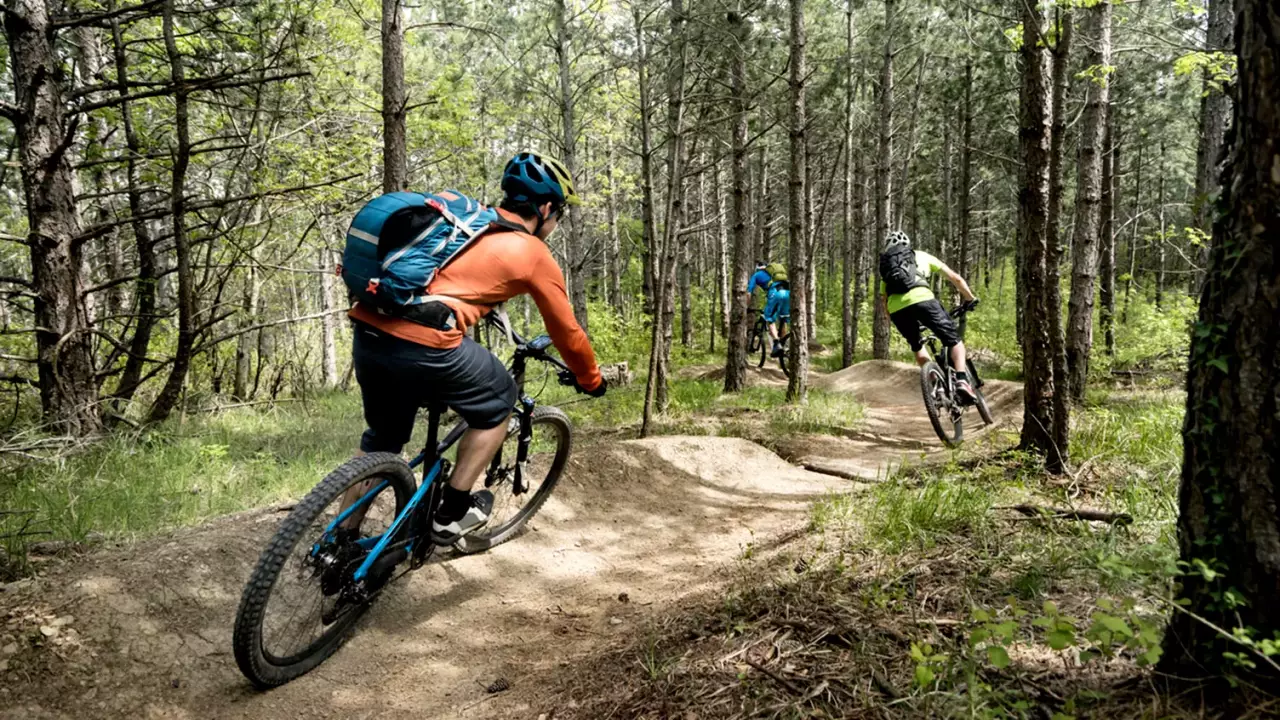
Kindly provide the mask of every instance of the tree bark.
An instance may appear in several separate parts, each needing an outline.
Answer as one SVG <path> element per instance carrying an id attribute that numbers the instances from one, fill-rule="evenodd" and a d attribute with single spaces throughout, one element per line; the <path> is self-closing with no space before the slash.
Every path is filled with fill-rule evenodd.
<path id="1" fill-rule="evenodd" d="M 893 81 L 893 26 L 894 0 L 885 0 L 885 41 L 880 83 L 878 164 L 876 174 L 876 248 L 867 255 L 873 257 L 886 246 L 890 223 L 892 184 L 891 178 L 893 150 L 892 139 Z M 877 263 L 872 263 L 876 268 L 872 283 L 873 333 L 873 358 L 886 360 L 889 356 L 889 317 L 878 301 L 880 277 Z"/>
<path id="2" fill-rule="evenodd" d="M 856 346 L 856 329 L 853 295 L 853 284 L 857 282 L 855 263 L 855 237 L 854 218 L 855 146 L 853 113 L 856 90 L 854 79 L 854 6 L 851 0 L 846 8 L 845 109 L 843 142 L 845 149 L 843 187 L 842 286 L 842 368 L 853 364 Z"/>
<path id="3" fill-rule="evenodd" d="M 15 96 L 22 105 L 13 117 L 26 207 L 35 317 L 39 387 L 44 417 L 57 431 L 72 435 L 94 434 L 101 426 L 96 406 L 97 387 L 90 340 L 92 328 L 82 293 L 86 283 L 81 245 L 75 241 L 80 229 L 68 152 L 73 133 L 64 112 L 64 72 L 53 46 L 53 28 L 45 0 L 15 0 L 7 4 L 3 12 Z"/>
<path id="4" fill-rule="evenodd" d="M 154 244 L 148 223 L 143 217 L 143 191 L 140 180 L 138 158 L 144 153 L 134 124 L 132 103 L 122 99 L 119 110 L 127 149 L 126 172 L 127 195 L 138 265 L 134 293 L 135 326 L 129 345 L 129 353 L 114 395 L 125 403 L 132 399 L 140 383 L 156 318 L 156 264 Z M 125 98 L 128 94 L 128 65 L 122 33 L 118 20 L 111 22 L 118 97 Z"/>
<path id="5" fill-rule="evenodd" d="M 724 387 L 725 392 L 739 392 L 746 386 L 747 313 L 750 297 L 746 290 L 752 265 L 752 255 L 755 248 L 747 223 L 747 204 L 749 189 L 747 174 L 748 150 L 747 46 L 750 29 L 740 11 L 728 12 L 727 22 L 732 41 L 731 50 L 732 106 L 733 119 L 732 138 L 732 208 L 731 222 L 734 251 L 734 265 L 730 287 L 731 307 Z"/>
<path id="6" fill-rule="evenodd" d="M 965 72 L 960 157 L 959 218 L 959 273 L 968 280 L 971 271 L 970 212 L 971 175 L 972 157 L 971 153 L 972 137 L 972 98 L 973 68 L 971 62 L 966 61 Z"/>
<path id="7" fill-rule="evenodd" d="M 1051 52 L 1052 64 L 1052 79 L 1049 202 L 1046 224 L 1047 252 L 1045 263 L 1045 301 L 1047 308 L 1043 318 L 1047 321 L 1050 339 L 1055 393 L 1052 399 L 1052 426 L 1050 430 L 1053 444 L 1060 448 L 1066 448 L 1069 440 L 1069 406 L 1067 393 L 1067 368 L 1065 336 L 1061 315 L 1062 303 L 1060 278 L 1063 250 L 1060 232 L 1060 218 L 1062 199 L 1062 158 L 1066 132 L 1065 101 L 1070 89 L 1068 69 L 1074 26 L 1074 15 L 1069 9 L 1057 16 L 1060 27 L 1058 41 Z"/>
<path id="8" fill-rule="evenodd" d="M 791 369 L 787 392 L 788 402 L 803 403 L 807 401 L 807 380 L 809 364 L 808 337 L 810 318 L 808 273 L 810 269 L 805 217 L 806 148 L 805 144 L 806 128 L 805 48 L 806 38 L 803 0 L 790 0 L 791 41 L 790 46 L 790 171 L 789 176 L 789 272 L 791 277 L 799 280 L 791 285 L 791 319 L 789 353 Z"/>
<path id="9" fill-rule="evenodd" d="M 1216 219 L 1208 268 L 1190 350 L 1178 536 L 1184 573 L 1177 593 L 1186 612 L 1173 612 L 1165 639 L 1161 670 L 1182 678 L 1247 674 L 1225 654 L 1241 653 L 1255 664 L 1260 687 L 1272 687 L 1280 673 L 1273 659 L 1263 660 L 1207 625 L 1211 623 L 1226 632 L 1243 631 L 1256 641 L 1280 636 L 1280 514 L 1276 513 L 1280 490 L 1280 368 L 1280 248 L 1280 161 L 1275 142 L 1280 136 L 1280 15 L 1272 1 L 1236 0 L 1235 48 L 1239 59 L 1237 96 L 1222 191 L 1223 214 Z"/>
<path id="10" fill-rule="evenodd" d="M 194 293 L 189 242 L 185 220 L 186 204 L 185 182 L 191 153 L 188 113 L 189 95 L 185 77 L 184 63 L 176 42 L 174 0 L 167 0 L 164 6 L 163 31 L 167 57 L 174 89 L 175 109 L 174 124 L 176 141 L 171 181 L 170 210 L 177 266 L 178 294 L 178 338 L 173 362 L 165 384 L 150 410 L 147 422 L 153 423 L 165 420 L 177 404 L 185 383 L 194 345 Z"/>
<path id="11" fill-rule="evenodd" d="M 621 278 L 624 273 L 617 216 L 617 196 L 618 190 L 613 172 L 615 157 L 613 141 L 611 135 L 607 140 L 606 181 L 608 189 L 606 199 L 606 212 L 608 228 L 608 274 L 606 284 L 609 301 L 619 316 L 624 312 L 626 305 L 622 296 Z"/>
<path id="12" fill-rule="evenodd" d="M 1080 134 L 1074 231 L 1072 238 L 1072 271 L 1067 344 L 1067 389 L 1071 400 L 1084 402 L 1093 338 L 1094 281 L 1097 273 L 1099 246 L 1099 231 L 1102 219 L 1103 171 L 1103 158 L 1106 153 L 1105 141 L 1106 111 L 1109 101 L 1110 76 L 1102 75 L 1098 80 L 1087 85 L 1088 98 Z M 1107 2 L 1101 2 L 1086 10 L 1085 36 L 1089 51 L 1086 62 L 1089 68 L 1109 68 L 1111 59 L 1111 5 Z"/>
<path id="13" fill-rule="evenodd" d="M 327 248 L 321 248 L 318 252 L 318 259 L 321 282 L 320 293 L 320 309 L 325 313 L 321 319 L 322 386 L 326 389 L 331 389 L 337 386 L 339 379 L 337 364 L 337 350 L 336 343 L 338 317 L 331 312 L 336 308 L 334 301 L 334 274 L 332 270 L 334 263 Z"/>
<path id="14" fill-rule="evenodd" d="M 683 209 L 684 101 L 684 85 L 686 46 L 684 35 L 685 22 L 683 0 L 671 0 L 670 18 L 671 26 L 672 58 L 668 73 L 667 201 L 660 256 L 655 253 L 657 279 L 655 304 L 656 308 L 649 369 L 640 435 L 645 438 L 650 430 L 655 412 L 665 412 L 669 401 L 667 395 L 671 337 L 674 314 L 674 283 L 676 252 Z"/>
<path id="15" fill-rule="evenodd" d="M 654 215 L 653 178 L 653 147 L 650 111 L 652 107 L 647 45 L 640 7 L 636 5 L 633 10 L 637 47 L 637 85 L 640 106 L 639 110 L 641 137 L 641 198 L 643 271 L 642 286 L 644 301 L 643 311 L 657 323 L 657 306 L 655 298 L 657 280 L 655 270 L 657 264 L 654 252 L 656 245 L 656 228 Z"/>
<path id="16" fill-rule="evenodd" d="M 1118 203 L 1116 178 L 1119 174 L 1120 150 L 1114 127 L 1113 109 L 1109 106 L 1105 111 L 1106 119 L 1106 130 L 1104 142 L 1103 193 L 1101 201 L 1102 222 L 1099 269 L 1100 280 L 1099 297 L 1099 324 L 1104 336 L 1105 351 L 1109 358 L 1114 356 L 1116 238 L 1115 229 L 1115 209 Z"/>
<path id="17" fill-rule="evenodd" d="M 1023 3 L 1022 8 L 1023 33 L 1021 46 L 1020 147 L 1023 162 L 1019 210 L 1020 238 L 1024 249 L 1018 295 L 1025 299 L 1022 337 L 1024 388 L 1024 419 L 1021 435 L 1021 448 L 1045 455 L 1047 469 L 1056 473 L 1063 469 L 1065 448 L 1057 446 L 1052 435 L 1053 421 L 1054 380 L 1047 283 L 1050 277 L 1047 265 L 1049 252 L 1048 212 L 1051 119 L 1048 56 L 1039 43 L 1045 19 L 1035 3 Z"/>
<path id="18" fill-rule="evenodd" d="M 1209 80 L 1209 73 L 1206 68 L 1200 110 L 1194 204 L 1195 226 L 1206 233 L 1211 232 L 1213 218 L 1211 197 L 1221 189 L 1218 182 L 1224 138 L 1231 109 L 1231 99 L 1224 87 L 1214 88 Z M 1206 53 L 1230 52 L 1232 46 L 1233 14 L 1232 0 L 1208 0 L 1208 24 L 1205 47 Z M 1207 245 L 1197 255 L 1202 268 L 1207 265 L 1209 249 Z M 1192 278 L 1202 279 L 1202 272 L 1196 272 Z"/>
<path id="19" fill-rule="evenodd" d="M 381 34 L 382 52 L 382 111 L 384 140 L 383 155 L 383 192 L 388 193 L 407 189 L 407 139 L 406 130 L 407 100 L 404 82 L 404 29 L 400 0 L 382 0 Z"/>
<path id="20" fill-rule="evenodd" d="M 556 9 L 558 76 L 559 83 L 563 155 L 561 159 L 572 178 L 579 179 L 579 170 L 577 160 L 577 128 L 575 118 L 575 103 L 570 71 L 572 52 L 567 0 L 557 0 Z M 565 218 L 566 230 L 566 253 L 569 270 L 569 290 L 576 320 L 584 330 L 588 330 L 588 310 L 586 285 L 587 273 L 582 233 L 582 220 L 577 213 L 571 213 Z"/>

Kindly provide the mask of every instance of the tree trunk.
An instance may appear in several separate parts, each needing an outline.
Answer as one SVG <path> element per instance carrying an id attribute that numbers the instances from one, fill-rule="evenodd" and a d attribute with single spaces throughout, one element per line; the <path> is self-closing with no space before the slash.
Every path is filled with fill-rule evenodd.
<path id="1" fill-rule="evenodd" d="M 713 195 L 715 199 L 716 225 L 716 296 L 719 306 L 719 311 L 715 318 L 715 325 L 722 337 L 727 337 L 730 320 L 730 274 L 725 201 L 723 190 L 723 162 L 717 161 L 714 168 L 713 179 Z"/>
<path id="2" fill-rule="evenodd" d="M 406 130 L 407 100 L 404 82 L 404 31 L 400 0 L 382 0 L 381 34 L 382 46 L 382 112 L 384 137 L 383 160 L 383 191 L 387 193 L 407 189 L 407 141 Z"/>
<path id="3" fill-rule="evenodd" d="M 1108 357 L 1114 357 L 1115 277 L 1115 208 L 1118 203 L 1116 177 L 1119 173 L 1120 159 L 1120 147 L 1115 142 L 1114 117 L 1109 106 L 1104 112 L 1106 119 L 1106 130 L 1104 142 L 1103 193 L 1101 201 L 1102 227 L 1100 242 L 1100 257 L 1099 324 L 1104 336 L 1105 351 Z"/>
<path id="4" fill-rule="evenodd" d="M 579 170 L 577 160 L 577 129 L 575 121 L 575 105 L 570 73 L 571 55 L 571 39 L 567 4 L 567 0 L 557 0 L 556 7 L 558 77 L 559 81 L 563 155 L 561 159 L 572 178 L 579 179 Z M 569 267 L 569 290 L 576 320 L 584 330 L 588 330 L 588 311 L 586 286 L 587 272 L 582 233 L 583 223 L 579 213 L 570 213 L 565 219 L 566 229 L 565 238 L 567 263 Z"/>
<path id="5" fill-rule="evenodd" d="M 748 320 L 747 313 L 750 297 L 746 290 L 752 266 L 752 255 L 755 248 L 747 223 L 747 204 L 749 189 L 747 174 L 748 102 L 746 55 L 750 30 L 744 18 L 738 11 L 728 13 L 728 25 L 732 40 L 731 62 L 733 127 L 732 132 L 732 209 L 731 222 L 734 251 L 734 263 L 730 289 L 731 304 L 724 388 L 725 392 L 737 392 L 745 388 Z"/>
<path id="6" fill-rule="evenodd" d="M 337 367 L 337 351 L 336 342 L 338 317 L 332 312 L 336 307 L 334 301 L 334 274 L 331 268 L 335 265 L 327 248 L 321 248 L 318 252 L 318 259 L 321 282 L 320 310 L 325 313 L 321 319 L 322 384 L 325 389 L 331 389 L 337 386 L 339 379 Z"/>
<path id="7" fill-rule="evenodd" d="M 182 56 L 177 48 L 174 12 L 175 0 L 167 0 L 164 6 L 163 32 L 174 90 L 175 108 L 174 125 L 177 143 L 175 148 L 171 182 L 170 208 L 178 277 L 178 338 L 173 362 L 166 383 L 151 408 L 147 421 L 154 423 L 165 420 L 177 403 L 185 383 L 194 344 L 194 293 L 189 244 L 185 222 L 186 203 L 185 186 L 191 151 L 188 116 L 188 93 Z"/>
<path id="8" fill-rule="evenodd" d="M 1048 54 L 1038 43 L 1044 27 L 1043 16 L 1035 3 L 1024 3 L 1022 7 L 1023 32 L 1021 49 L 1020 146 L 1023 163 L 1019 210 L 1020 238 L 1024 248 L 1018 295 L 1025 298 L 1022 339 L 1024 386 L 1024 419 L 1021 435 L 1021 448 L 1045 455 L 1047 469 L 1056 473 L 1063 469 L 1065 448 L 1057 446 L 1052 435 L 1054 387 L 1052 347 L 1048 314 L 1052 309 L 1047 302 L 1050 274 L 1047 266 L 1049 251 L 1048 213 L 1050 139 L 1052 122 L 1049 86 Z"/>
<path id="9" fill-rule="evenodd" d="M 961 144 L 959 202 L 959 273 L 968 280 L 971 271 L 970 254 L 970 202 L 972 157 L 970 148 L 972 143 L 972 98 L 973 68 L 971 62 L 966 62 L 961 137 Z"/>
<path id="10" fill-rule="evenodd" d="M 1068 371 L 1067 388 L 1071 399 L 1083 403 L 1086 390 L 1093 331 L 1094 282 L 1097 271 L 1102 207 L 1103 157 L 1106 153 L 1105 140 L 1106 111 L 1109 101 L 1109 75 L 1087 85 L 1088 98 L 1080 134 L 1074 231 L 1072 238 L 1072 273 L 1069 312 L 1067 354 Z M 1088 67 L 1109 67 L 1111 59 L 1111 4 L 1102 1 L 1086 11 L 1085 37 L 1089 52 L 1086 62 Z"/>
<path id="11" fill-rule="evenodd" d="M 138 266 L 134 292 L 134 312 L 136 319 L 127 359 L 114 395 L 125 403 L 131 400 L 140 382 L 156 318 L 156 265 L 154 244 L 148 223 L 143 217 L 143 192 L 139 176 L 138 158 L 144 153 L 134 125 L 132 103 L 121 100 L 120 114 L 128 155 L 126 162 L 126 186 Z M 117 94 L 122 98 L 128 95 L 128 67 L 124 41 L 118 20 L 112 20 L 113 51 L 118 85 Z"/>
<path id="12" fill-rule="evenodd" d="M 81 436 L 96 432 L 101 427 L 96 405 L 97 389 L 92 353 L 90 319 L 82 297 L 86 282 L 81 244 L 76 239 L 81 230 L 75 202 L 72 171 L 67 153 L 71 136 L 64 110 L 63 70 L 55 52 L 49 9 L 44 0 L 13 0 L 3 10 L 14 94 L 23 105 L 10 117 L 15 128 L 28 223 L 28 237 L 36 325 L 37 367 L 44 418 L 62 433 Z"/>
<path id="13" fill-rule="evenodd" d="M 854 68 L 854 45 L 855 39 L 853 15 L 855 11 L 851 0 L 846 9 L 845 108 L 843 121 L 845 157 L 844 162 L 843 194 L 842 279 L 842 367 L 848 367 L 853 364 L 856 347 L 855 311 L 853 297 L 853 285 L 858 281 L 855 265 L 854 185 L 857 170 L 855 166 L 855 147 L 853 111 L 856 89 L 853 76 Z"/>
<path id="14" fill-rule="evenodd" d="M 621 277 L 625 271 L 622 259 L 617 214 L 617 196 L 618 190 L 613 172 L 615 157 L 613 141 L 611 135 L 607 140 L 606 179 L 608 189 L 606 197 L 606 215 L 608 227 L 608 256 L 606 285 L 610 304 L 620 316 L 624 312 L 626 304 L 622 296 Z"/>
<path id="15" fill-rule="evenodd" d="M 684 99 L 684 83 L 686 44 L 684 40 L 684 15 L 683 0 L 671 0 L 671 25 L 672 59 L 668 75 L 667 196 L 661 255 L 655 254 L 657 276 L 655 321 L 653 326 L 651 354 L 640 435 L 645 438 L 650 431 L 654 413 L 665 412 L 668 402 L 667 379 L 674 308 L 674 293 L 675 255 L 683 209 Z"/>
<path id="16" fill-rule="evenodd" d="M 808 299 L 810 292 L 808 280 L 809 262 L 805 220 L 806 149 L 805 145 L 806 127 L 805 49 L 806 37 L 803 0 L 790 0 L 791 42 L 790 47 L 790 118 L 789 229 L 789 275 L 800 280 L 791 285 L 791 340 L 789 344 L 790 376 L 787 392 L 788 402 L 803 403 L 807 401 L 807 378 L 809 365 L 808 330 L 811 320 Z"/>
<path id="17" fill-rule="evenodd" d="M 1164 643 L 1163 671 L 1184 678 L 1247 673 L 1227 655 L 1238 652 L 1255 664 L 1259 687 L 1272 687 L 1280 673 L 1274 659 L 1263 659 L 1232 640 L 1233 631 L 1257 640 L 1280 637 L 1280 516 L 1275 508 L 1280 492 L 1280 323 L 1280 216 L 1280 168 L 1275 142 L 1280 136 L 1280 18 L 1272 1 L 1237 0 L 1235 46 L 1239 58 L 1237 96 L 1222 193 L 1223 214 L 1216 219 L 1208 269 L 1190 352 L 1178 534 L 1182 566 L 1188 569 L 1180 580 L 1178 612 L 1173 612 Z"/>
<path id="18" fill-rule="evenodd" d="M 885 0 L 885 41 L 880 83 L 878 164 L 876 172 L 876 246 L 867 256 L 873 258 L 886 246 L 890 220 L 892 184 L 891 179 L 893 151 L 892 135 L 893 81 L 893 26 L 894 0 Z M 878 263 L 872 263 L 876 268 L 872 283 L 873 333 L 873 358 L 886 360 L 889 356 L 889 317 L 879 301 L 879 287 L 880 279 Z"/>
<path id="19" fill-rule="evenodd" d="M 636 4 L 633 8 L 637 47 L 637 85 L 640 106 L 639 110 L 641 135 L 641 196 L 643 272 L 642 287 L 644 298 L 643 312 L 651 316 L 653 323 L 657 323 L 657 306 L 655 299 L 657 277 L 655 273 L 656 259 L 654 252 L 656 245 L 656 228 L 654 215 L 653 178 L 653 150 L 650 112 L 652 108 L 647 46 L 640 7 Z"/>
<path id="20" fill-rule="evenodd" d="M 1062 264 L 1063 248 L 1060 231 L 1060 220 L 1062 188 L 1062 158 L 1066 132 L 1065 99 L 1070 90 L 1068 68 L 1074 21 L 1073 13 L 1069 10 L 1061 14 L 1059 38 L 1051 53 L 1052 61 L 1050 164 L 1049 202 L 1046 230 L 1047 251 L 1045 263 L 1045 302 L 1047 306 L 1046 317 L 1050 339 L 1055 393 L 1052 398 L 1052 442 L 1057 447 L 1066 449 L 1069 437 L 1069 399 L 1066 393 L 1067 383 L 1066 344 L 1061 312 L 1062 306 L 1060 275 Z"/>
<path id="21" fill-rule="evenodd" d="M 1218 181 L 1224 137 L 1231 108 L 1231 100 L 1224 87 L 1213 88 L 1206 68 L 1200 110 L 1194 204 L 1195 226 L 1207 234 L 1211 231 L 1213 218 L 1211 197 L 1220 190 Z M 1232 47 L 1233 12 L 1232 0 L 1208 0 L 1208 24 L 1205 47 L 1206 53 L 1230 52 Z M 1207 244 L 1197 256 L 1202 268 L 1207 265 L 1209 249 Z M 1202 278 L 1202 270 L 1192 274 L 1195 279 Z"/>

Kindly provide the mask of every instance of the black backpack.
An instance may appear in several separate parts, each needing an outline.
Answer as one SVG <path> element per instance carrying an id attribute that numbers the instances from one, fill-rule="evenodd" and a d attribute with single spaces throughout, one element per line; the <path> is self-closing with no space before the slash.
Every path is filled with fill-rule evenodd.
<path id="1" fill-rule="evenodd" d="M 888 294 L 894 295 L 903 294 L 916 287 L 927 287 L 927 283 L 919 277 L 916 264 L 914 251 L 908 246 L 899 245 L 882 253 L 879 260 L 879 272 L 885 283 Z"/>

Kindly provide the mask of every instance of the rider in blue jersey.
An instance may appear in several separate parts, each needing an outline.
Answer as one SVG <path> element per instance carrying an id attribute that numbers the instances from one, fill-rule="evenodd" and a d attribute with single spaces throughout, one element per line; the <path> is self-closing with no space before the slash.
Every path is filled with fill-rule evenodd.
<path id="1" fill-rule="evenodd" d="M 773 341 L 772 357 L 781 357 L 784 351 L 780 339 L 780 326 L 789 326 L 790 308 L 791 304 L 789 284 L 785 279 L 773 282 L 769 289 L 763 317 L 766 321 L 769 334 Z"/>
<path id="2" fill-rule="evenodd" d="M 755 274 L 749 280 L 747 292 L 751 293 L 758 288 L 766 291 L 766 302 L 763 317 L 767 324 L 769 334 L 773 341 L 772 357 L 780 357 L 783 352 L 781 343 L 779 326 L 789 324 L 790 308 L 790 297 L 788 277 L 785 266 L 780 263 L 765 264 L 757 261 Z"/>

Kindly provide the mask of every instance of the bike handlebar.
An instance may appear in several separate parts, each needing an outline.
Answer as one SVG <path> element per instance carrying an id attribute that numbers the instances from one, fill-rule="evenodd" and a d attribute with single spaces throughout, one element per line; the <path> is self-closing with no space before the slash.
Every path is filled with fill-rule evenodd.
<path id="1" fill-rule="evenodd" d="M 974 310 L 980 303 L 980 298 L 975 298 L 967 303 L 963 303 L 949 311 L 949 314 L 953 317 L 958 319 L 961 316 Z"/>

